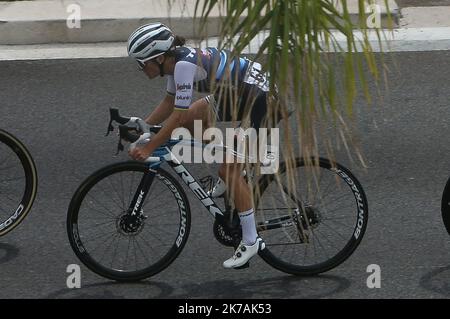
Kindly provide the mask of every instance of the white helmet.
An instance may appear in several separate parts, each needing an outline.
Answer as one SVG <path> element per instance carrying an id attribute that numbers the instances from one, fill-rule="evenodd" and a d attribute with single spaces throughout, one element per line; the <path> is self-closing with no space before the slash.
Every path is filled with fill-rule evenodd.
<path id="1" fill-rule="evenodd" d="M 140 27 L 131 34 L 128 40 L 128 55 L 141 62 L 145 62 L 158 56 L 163 54 L 171 49 L 173 43 L 175 38 L 171 30 L 163 24 L 159 23 L 154 23 L 150 24 L 147 24 Z"/>

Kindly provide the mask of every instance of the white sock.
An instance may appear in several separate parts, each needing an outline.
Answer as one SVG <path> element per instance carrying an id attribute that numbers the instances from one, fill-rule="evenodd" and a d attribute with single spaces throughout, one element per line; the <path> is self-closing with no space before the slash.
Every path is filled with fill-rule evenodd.
<path id="1" fill-rule="evenodd" d="M 256 242 L 257 236 L 255 218 L 253 209 L 243 212 L 239 212 L 239 216 L 242 229 L 242 239 L 244 244 L 248 246 L 252 245 Z"/>

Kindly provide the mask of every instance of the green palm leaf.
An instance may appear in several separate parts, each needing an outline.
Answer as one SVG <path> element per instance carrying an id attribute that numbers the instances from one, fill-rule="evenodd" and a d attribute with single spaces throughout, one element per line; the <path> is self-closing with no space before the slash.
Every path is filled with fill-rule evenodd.
<path id="1" fill-rule="evenodd" d="M 350 146 L 355 146 L 352 139 L 352 130 L 356 97 L 361 89 L 368 102 L 372 101 L 368 84 L 369 78 L 380 81 L 379 62 L 375 57 L 369 38 L 371 32 L 375 32 L 381 48 L 382 29 L 366 29 L 368 14 L 364 11 L 367 5 L 374 4 L 376 0 L 358 0 L 359 15 L 356 21 L 352 21 L 347 0 L 197 0 L 195 10 L 199 28 L 199 34 L 205 34 L 206 23 L 213 9 L 219 8 L 221 19 L 219 42 L 220 48 L 228 48 L 236 55 L 241 55 L 262 30 L 266 30 L 267 36 L 261 43 L 255 58 L 262 63 L 263 67 L 270 75 L 270 94 L 278 97 L 278 101 L 270 107 L 280 109 L 285 118 L 289 115 L 289 111 L 294 111 L 291 120 L 284 118 L 283 127 L 290 123 L 291 130 L 285 130 L 283 138 L 287 147 L 285 152 L 293 154 L 294 145 L 301 145 L 297 150 L 304 156 L 318 155 L 324 146 L 329 157 L 333 155 L 333 146 L 337 143 L 344 145 L 350 152 Z M 336 37 L 337 31 L 345 36 L 345 42 L 339 42 Z M 330 130 L 325 129 L 331 125 L 334 133 L 331 137 Z M 354 32 L 358 30 L 361 37 L 356 37 Z M 389 9 L 388 0 L 385 0 L 385 6 Z M 351 153 L 358 152 L 356 146 Z M 390 21 L 392 17 L 388 14 Z"/>

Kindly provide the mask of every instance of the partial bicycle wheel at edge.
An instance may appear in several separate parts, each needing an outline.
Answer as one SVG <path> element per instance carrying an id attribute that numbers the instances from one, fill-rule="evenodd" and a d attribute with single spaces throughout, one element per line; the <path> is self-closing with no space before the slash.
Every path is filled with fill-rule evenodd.
<path id="1" fill-rule="evenodd" d="M 142 212 L 145 217 L 136 229 L 130 232 L 122 222 L 142 177 L 148 168 L 145 164 L 131 161 L 106 166 L 94 173 L 82 183 L 75 193 L 70 204 L 67 219 L 67 230 L 71 246 L 81 262 L 94 272 L 109 279 L 120 281 L 137 281 L 154 275 L 160 272 L 170 265 L 181 252 L 189 236 L 191 217 L 189 204 L 183 189 L 173 176 L 162 169 L 158 171 L 142 207 Z"/>
<path id="2" fill-rule="evenodd" d="M 259 182 L 259 195 L 255 194 L 256 202 L 256 219 L 259 233 L 266 243 L 266 248 L 260 252 L 260 256 L 273 267 L 281 271 L 296 275 L 315 275 L 329 270 L 336 267 L 345 261 L 354 251 L 362 240 L 368 221 L 368 206 L 366 197 L 361 185 L 351 172 L 343 166 L 322 158 L 318 160 L 319 167 L 306 166 L 304 160 L 300 158 L 294 161 L 289 176 L 286 171 L 286 164 L 282 163 L 276 175 L 264 175 Z"/>
<path id="3" fill-rule="evenodd" d="M 38 181 L 36 167 L 32 157 L 24 145 L 19 140 L 9 133 L 0 129 L 0 236 L 5 235 L 19 225 L 30 211 L 36 196 Z"/>
<path id="4" fill-rule="evenodd" d="M 442 197 L 441 206 L 441 212 L 444 225 L 448 233 L 450 234 L 450 178 L 449 178 L 445 186 Z"/>

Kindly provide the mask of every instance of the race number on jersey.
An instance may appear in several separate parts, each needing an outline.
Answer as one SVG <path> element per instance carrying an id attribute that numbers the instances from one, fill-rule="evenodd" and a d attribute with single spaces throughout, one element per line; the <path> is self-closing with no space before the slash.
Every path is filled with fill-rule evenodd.
<path id="1" fill-rule="evenodd" d="M 249 65 L 249 66 L 245 75 L 243 82 L 253 85 L 254 85 L 261 89 L 262 91 L 267 92 L 269 91 L 269 82 L 266 75 L 262 70 L 262 68 L 261 64 L 254 62 Z"/>

